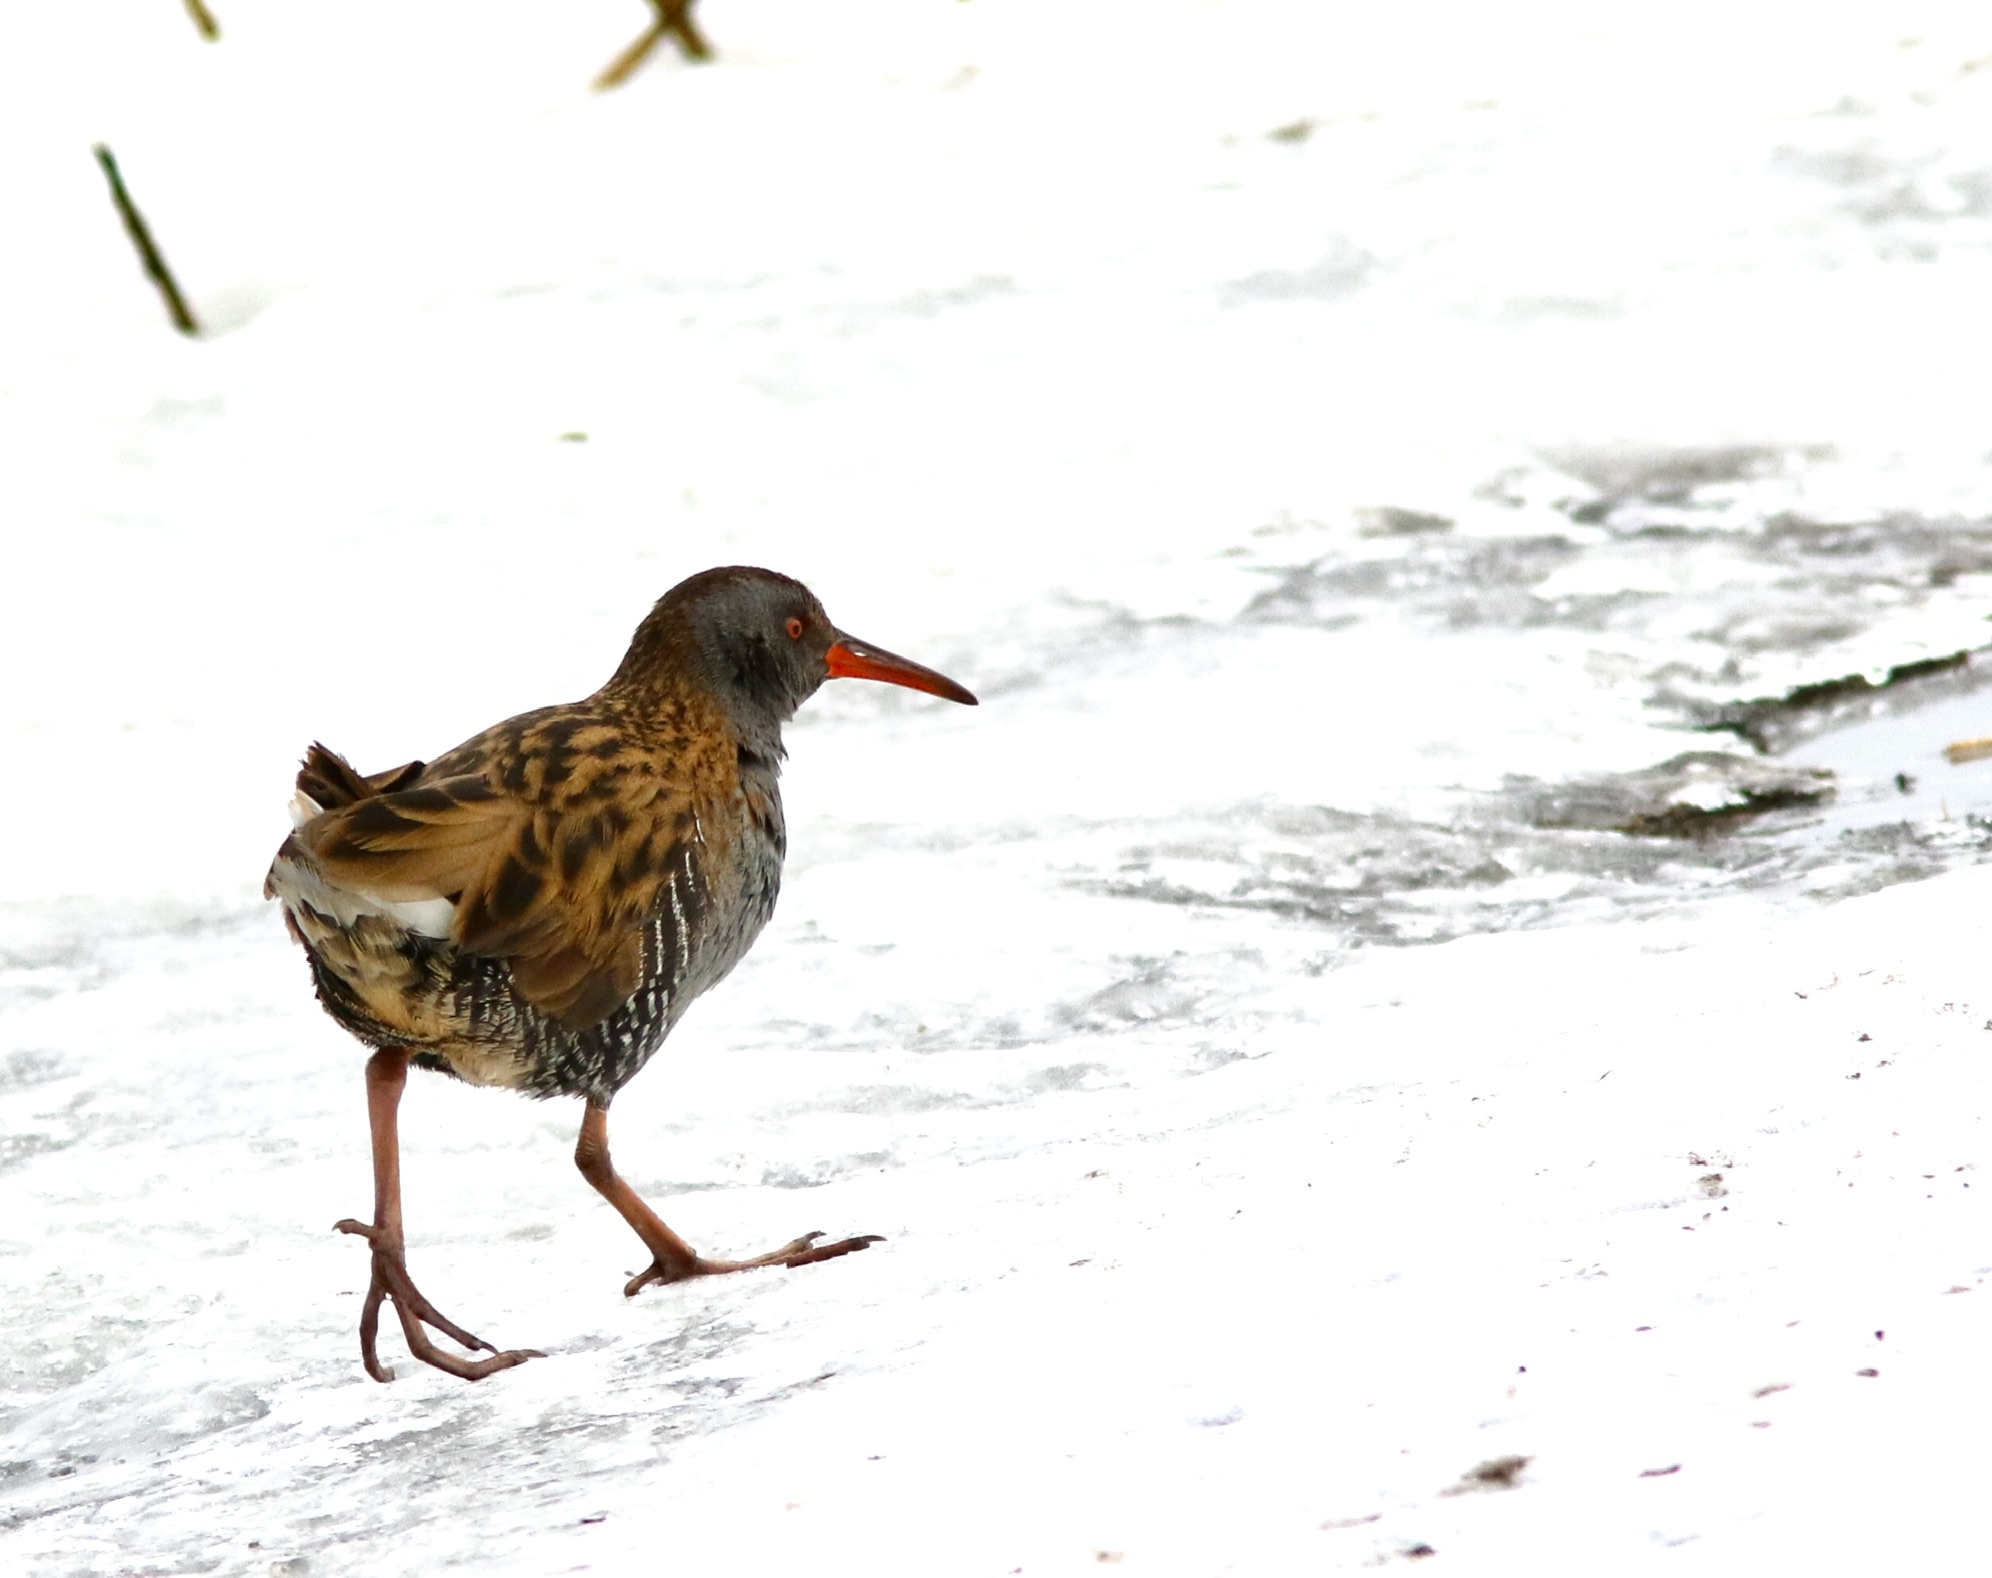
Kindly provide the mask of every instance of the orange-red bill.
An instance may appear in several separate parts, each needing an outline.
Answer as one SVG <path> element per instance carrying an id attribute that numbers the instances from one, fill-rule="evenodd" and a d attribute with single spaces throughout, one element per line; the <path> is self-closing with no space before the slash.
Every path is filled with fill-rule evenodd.
<path id="1" fill-rule="evenodd" d="M 826 663 L 829 676 L 867 679 L 900 685 L 968 705 L 977 705 L 977 698 L 962 686 L 936 671 L 846 635 L 840 635 L 828 650 Z"/>

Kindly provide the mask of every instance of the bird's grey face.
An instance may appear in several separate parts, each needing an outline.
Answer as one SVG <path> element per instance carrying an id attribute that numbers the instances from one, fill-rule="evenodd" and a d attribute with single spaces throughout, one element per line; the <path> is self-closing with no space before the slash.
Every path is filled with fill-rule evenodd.
<path id="1" fill-rule="evenodd" d="M 829 677 L 827 654 L 839 636 L 816 598 L 800 582 L 766 571 L 742 569 L 731 574 L 701 598 L 695 616 L 706 655 L 737 700 L 784 721 Z"/>
<path id="2" fill-rule="evenodd" d="M 714 587 L 700 609 L 702 643 L 738 698 L 783 722 L 829 677 L 862 678 L 905 686 L 970 706 L 977 698 L 946 676 L 843 632 L 833 625 L 819 602 L 801 583 L 768 571 L 742 569 Z"/>

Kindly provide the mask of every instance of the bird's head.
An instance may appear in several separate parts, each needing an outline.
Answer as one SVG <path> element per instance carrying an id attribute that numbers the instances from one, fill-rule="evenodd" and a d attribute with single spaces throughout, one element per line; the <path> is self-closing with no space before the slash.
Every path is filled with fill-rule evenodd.
<path id="1" fill-rule="evenodd" d="M 832 624 L 818 599 L 796 579 L 755 567 L 723 567 L 696 574 L 666 593 L 640 628 L 616 679 L 635 679 L 639 672 L 689 657 L 743 725 L 785 722 L 828 678 L 864 678 L 905 686 L 967 705 L 976 705 L 976 696 L 944 675 L 845 633 Z"/>

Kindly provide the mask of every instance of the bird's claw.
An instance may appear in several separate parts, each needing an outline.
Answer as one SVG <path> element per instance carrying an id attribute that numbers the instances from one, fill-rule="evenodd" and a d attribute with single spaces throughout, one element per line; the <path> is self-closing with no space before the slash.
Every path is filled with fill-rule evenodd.
<path id="1" fill-rule="evenodd" d="M 703 1256 L 667 1262 L 663 1257 L 654 1258 L 651 1266 L 625 1284 L 624 1295 L 629 1298 L 649 1285 L 673 1283 L 699 1277 L 770 1267 L 794 1268 L 840 1257 L 884 1241 L 882 1234 L 857 1235 L 826 1244 L 817 1243 L 825 1236 L 821 1231 L 807 1233 L 764 1255 L 741 1261 L 709 1259 Z"/>
<path id="2" fill-rule="evenodd" d="M 443 1316 L 413 1283 L 406 1266 L 400 1234 L 348 1218 L 335 1223 L 335 1230 L 367 1239 L 372 1247 L 371 1279 L 360 1322 L 362 1357 L 367 1373 L 378 1382 L 392 1381 L 395 1371 L 379 1362 L 376 1346 L 380 1306 L 391 1299 L 412 1356 L 462 1379 L 475 1380 L 545 1355 L 539 1350 L 500 1350 Z M 467 1349 L 486 1352 L 491 1357 L 468 1361 L 435 1346 L 422 1327 L 431 1326 Z"/>

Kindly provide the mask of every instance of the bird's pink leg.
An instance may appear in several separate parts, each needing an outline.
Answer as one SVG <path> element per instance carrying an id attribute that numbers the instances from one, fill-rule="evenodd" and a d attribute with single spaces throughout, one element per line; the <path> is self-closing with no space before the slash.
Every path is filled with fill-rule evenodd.
<path id="1" fill-rule="evenodd" d="M 363 1363 L 370 1377 L 383 1383 L 392 1379 L 393 1371 L 378 1362 L 376 1340 L 381 1302 L 392 1299 L 411 1354 L 418 1360 L 472 1381 L 543 1355 L 535 1350 L 499 1351 L 440 1314 L 411 1282 L 405 1263 L 398 1149 L 398 1105 L 406 1082 L 407 1051 L 392 1046 L 378 1051 L 368 1061 L 366 1079 L 375 1184 L 374 1220 L 370 1226 L 349 1218 L 335 1224 L 335 1230 L 367 1238 L 372 1247 L 371 1281 L 359 1324 Z M 491 1357 L 470 1361 L 436 1347 L 422 1326 L 427 1323 L 467 1348 L 486 1350 Z"/>
<path id="2" fill-rule="evenodd" d="M 669 1283 L 697 1277 L 773 1266 L 796 1267 L 859 1251 L 882 1239 L 880 1235 L 861 1235 L 821 1245 L 822 1232 L 810 1232 L 767 1254 L 747 1260 L 721 1260 L 704 1258 L 662 1221 L 615 1170 L 609 1152 L 606 1108 L 591 1101 L 587 1105 L 575 1153 L 576 1165 L 588 1182 L 614 1206 L 653 1254 L 653 1265 L 627 1283 L 624 1294 L 631 1296 L 652 1283 Z"/>

